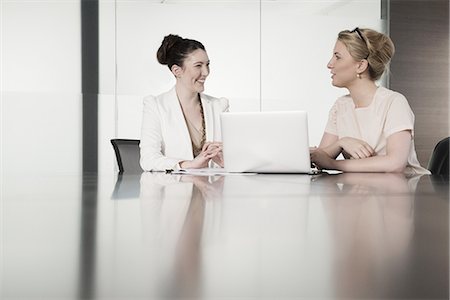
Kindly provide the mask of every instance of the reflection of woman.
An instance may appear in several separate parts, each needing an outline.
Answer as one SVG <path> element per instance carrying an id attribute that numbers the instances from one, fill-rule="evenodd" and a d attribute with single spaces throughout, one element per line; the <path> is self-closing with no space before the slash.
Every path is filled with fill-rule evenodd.
<path id="1" fill-rule="evenodd" d="M 349 89 L 349 94 L 338 99 L 331 109 L 329 119 L 319 148 L 311 153 L 311 159 L 319 168 L 334 169 L 350 172 L 397 172 L 426 174 L 430 172 L 421 167 L 417 159 L 413 141 L 414 115 L 405 97 L 399 93 L 376 85 L 375 81 L 379 79 L 385 70 L 394 53 L 394 46 L 390 38 L 383 34 L 370 29 L 356 29 L 352 31 L 345 30 L 340 32 L 333 52 L 333 56 L 328 65 L 332 75 L 332 84 L 337 87 L 343 87 Z M 339 160 L 334 159 L 341 153 L 351 159 Z"/>
<path id="2" fill-rule="evenodd" d="M 141 138 L 141 166 L 145 171 L 174 169 L 179 168 L 198 168 L 207 167 L 211 160 L 219 166 L 223 166 L 221 136 L 219 114 L 228 110 L 228 100 L 223 98 L 219 99 L 203 94 L 205 81 L 209 73 L 209 59 L 204 47 L 200 42 L 194 40 L 182 38 L 176 35 L 168 35 L 164 39 L 157 53 L 158 60 L 162 65 L 167 65 L 176 79 L 176 85 L 171 90 L 156 97 L 150 96 L 145 98 Z"/>
<path id="3" fill-rule="evenodd" d="M 145 221 L 149 223 L 144 230 L 150 234 L 149 240 L 158 241 L 158 247 L 152 246 L 161 250 L 159 259 L 160 271 L 157 276 L 161 281 L 158 285 L 164 295 L 176 298 L 196 298 L 200 292 L 202 260 L 202 245 L 205 235 L 212 230 L 218 217 L 214 208 L 219 205 L 225 177 L 174 176 L 169 174 L 144 172 L 141 176 L 141 193 L 140 197 Z"/>
<path id="4" fill-rule="evenodd" d="M 396 295 L 399 282 L 405 279 L 404 275 L 409 265 L 408 258 L 415 250 L 411 245 L 414 229 L 414 196 L 417 182 L 421 176 L 408 177 L 403 174 L 387 174 L 375 173 L 369 174 L 346 173 L 334 176 L 325 176 L 318 178 L 318 182 L 323 180 L 335 183 L 337 192 L 323 195 L 322 200 L 329 224 L 332 246 L 334 273 L 334 279 L 337 298 L 345 299 L 350 298 L 390 298 Z"/>
<path id="5" fill-rule="evenodd" d="M 315 182 L 322 182 L 333 183 L 323 186 L 319 186 L 322 190 L 324 187 L 333 188 L 333 192 L 345 193 L 351 196 L 377 195 L 381 198 L 385 197 L 388 198 L 388 195 L 392 195 L 397 196 L 405 194 L 411 195 L 415 193 L 418 180 L 420 179 L 422 175 L 413 175 L 409 176 L 401 173 L 391 173 L 387 174 L 373 173 L 363 175 L 358 173 L 343 173 L 336 175 L 320 175 L 315 178 Z M 334 189 L 338 186 L 338 190 Z"/>

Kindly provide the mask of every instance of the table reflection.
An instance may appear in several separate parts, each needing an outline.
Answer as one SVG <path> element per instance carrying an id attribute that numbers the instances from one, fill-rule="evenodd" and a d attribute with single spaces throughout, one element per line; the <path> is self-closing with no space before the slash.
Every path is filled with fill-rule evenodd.
<path id="1" fill-rule="evenodd" d="M 402 174 L 384 174 L 380 173 L 364 174 L 365 175 L 348 173 L 335 176 L 325 176 L 318 179 L 332 183 L 329 187 L 334 187 L 336 193 L 332 195 L 325 195 L 321 196 L 329 227 L 333 250 L 333 275 L 335 282 L 336 296 L 346 300 L 349 296 L 360 298 L 377 296 L 381 298 L 386 297 L 398 296 L 398 277 L 408 273 L 408 261 L 412 250 L 411 246 L 414 228 L 414 204 L 416 187 L 420 177 L 406 177 Z"/>
<path id="2" fill-rule="evenodd" d="M 406 177 L 401 174 L 349 174 L 308 176 L 304 175 L 208 176 L 181 176 L 145 173 L 141 177 L 141 201 L 149 221 L 159 223 L 151 225 L 158 227 L 164 254 L 164 262 L 161 266 L 163 283 L 159 293 L 168 297 L 190 297 L 194 298 L 237 297 L 244 295 L 251 298 L 266 297 L 320 297 L 341 299 L 367 297 L 400 297 L 405 295 L 405 288 L 410 282 L 407 276 L 414 254 L 413 240 L 415 227 L 415 193 L 420 177 Z"/>
<path id="3" fill-rule="evenodd" d="M 209 228 L 214 225 L 214 217 L 210 223 L 206 212 L 215 210 L 221 200 L 224 178 L 219 176 L 177 176 L 160 173 L 154 174 L 145 172 L 141 176 L 141 190 L 140 199 L 144 210 L 149 214 L 145 214 L 160 224 L 154 224 L 161 230 L 156 234 L 161 237 L 162 248 L 165 253 L 162 266 L 161 287 L 157 293 L 162 296 L 170 298 L 198 298 L 201 294 L 202 258 L 202 237 L 205 231 L 205 227 Z"/>
<path id="4" fill-rule="evenodd" d="M 5 181 L 2 203 L 3 250 L 1 299 L 181 299 L 448 299 L 449 265 L 449 223 L 448 180 L 431 176 L 407 177 L 399 174 L 281 175 L 180 176 L 161 173 L 144 173 L 138 176 L 70 175 L 22 176 Z"/>

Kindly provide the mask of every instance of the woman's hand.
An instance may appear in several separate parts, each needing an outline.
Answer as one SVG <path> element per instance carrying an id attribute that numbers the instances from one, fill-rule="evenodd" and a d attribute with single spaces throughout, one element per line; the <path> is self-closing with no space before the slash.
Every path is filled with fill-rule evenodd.
<path id="1" fill-rule="evenodd" d="M 180 167 L 184 169 L 191 169 L 204 168 L 208 167 L 208 164 L 211 159 L 219 165 L 223 166 L 222 143 L 216 142 L 206 142 L 202 149 L 202 152 L 197 155 L 193 160 L 180 162 Z"/>
<path id="2" fill-rule="evenodd" d="M 223 144 L 220 142 L 208 142 L 204 144 L 203 151 L 208 151 L 214 155 L 211 159 L 218 165 L 223 168 L 224 167 L 223 154 L 222 149 L 223 151 Z"/>
<path id="3" fill-rule="evenodd" d="M 335 159 L 331 158 L 326 152 L 319 148 L 318 148 L 311 152 L 310 153 L 311 163 L 315 165 L 319 170 L 324 169 L 335 169 Z"/>
<path id="4" fill-rule="evenodd" d="M 342 149 L 343 153 L 346 158 L 349 157 L 354 159 L 358 159 L 365 158 L 373 156 L 375 152 L 373 148 L 367 143 L 365 141 L 354 138 L 348 137 L 344 137 L 339 140 L 339 145 Z"/>

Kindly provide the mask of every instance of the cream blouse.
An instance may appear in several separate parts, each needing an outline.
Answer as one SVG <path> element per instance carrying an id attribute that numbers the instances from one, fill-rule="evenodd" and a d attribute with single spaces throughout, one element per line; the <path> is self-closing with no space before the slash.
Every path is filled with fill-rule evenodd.
<path id="1" fill-rule="evenodd" d="M 186 122 L 189 133 L 191 139 L 194 159 L 198 154 L 200 154 L 202 149 L 205 142 L 205 133 L 203 128 L 197 128 L 189 119 L 185 117 Z"/>
<path id="2" fill-rule="evenodd" d="M 379 87 L 376 92 L 373 100 L 369 106 L 361 108 L 356 108 L 352 99 L 349 95 L 338 98 L 329 113 L 329 119 L 325 129 L 326 132 L 338 136 L 338 138 L 349 137 L 357 138 L 366 142 L 373 148 L 377 155 L 386 155 L 387 138 L 394 133 L 405 130 L 410 130 L 412 137 L 407 166 L 405 170 L 406 174 L 431 174 L 428 170 L 420 166 L 417 157 L 414 144 L 414 115 L 405 97 L 401 94 L 383 87 Z"/>

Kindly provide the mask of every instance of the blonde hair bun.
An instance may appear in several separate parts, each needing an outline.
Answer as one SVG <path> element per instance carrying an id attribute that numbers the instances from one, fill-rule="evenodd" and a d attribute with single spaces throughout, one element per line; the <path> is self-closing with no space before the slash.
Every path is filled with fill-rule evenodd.
<path id="1" fill-rule="evenodd" d="M 352 31 L 347 30 L 341 31 L 338 35 L 338 40 L 344 44 L 352 57 L 356 60 L 366 59 L 368 61 L 370 78 L 377 81 L 387 69 L 392 58 L 395 52 L 395 48 L 393 42 L 387 35 L 368 28 L 356 28 Z"/>

